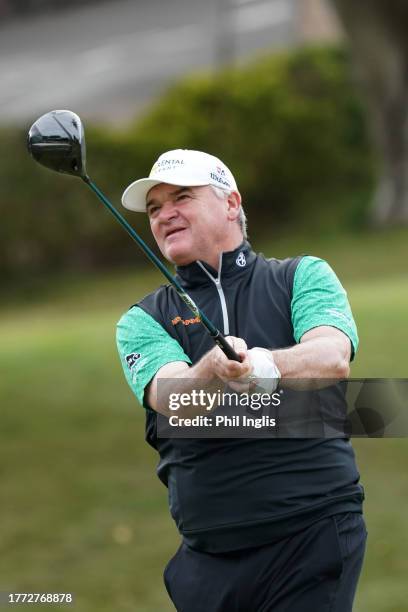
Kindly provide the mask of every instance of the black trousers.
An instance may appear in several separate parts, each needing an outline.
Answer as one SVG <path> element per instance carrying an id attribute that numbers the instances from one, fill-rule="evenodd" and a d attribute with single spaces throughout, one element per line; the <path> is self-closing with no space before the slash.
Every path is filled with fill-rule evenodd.
<path id="1" fill-rule="evenodd" d="M 167 565 L 164 574 L 166 588 L 178 612 L 351 612 L 356 589 L 363 562 L 367 534 L 363 517 L 360 513 L 344 513 L 320 520 L 293 536 L 265 546 L 216 555 L 196 551 L 183 544 Z"/>

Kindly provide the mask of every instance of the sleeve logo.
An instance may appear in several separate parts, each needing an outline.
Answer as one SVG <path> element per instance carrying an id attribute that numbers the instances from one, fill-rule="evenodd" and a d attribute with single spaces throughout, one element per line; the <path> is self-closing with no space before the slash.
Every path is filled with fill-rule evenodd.
<path id="1" fill-rule="evenodd" d="M 125 356 L 125 359 L 128 367 L 131 372 L 133 368 L 134 368 L 138 360 L 140 359 L 141 355 L 140 353 L 132 353 L 130 354 Z"/>

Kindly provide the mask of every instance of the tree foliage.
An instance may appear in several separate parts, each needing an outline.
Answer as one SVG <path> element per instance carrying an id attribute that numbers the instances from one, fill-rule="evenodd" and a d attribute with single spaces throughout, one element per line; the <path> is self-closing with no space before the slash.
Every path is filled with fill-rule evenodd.
<path id="1" fill-rule="evenodd" d="M 408 3 L 404 0 L 357 0 L 333 0 L 351 44 L 357 75 L 366 97 L 367 105 L 370 110 L 372 132 L 380 154 L 381 164 L 381 171 L 373 206 L 373 220 L 380 225 L 387 224 L 408 223 L 408 39 L 407 35 L 408 13 Z"/>
<path id="2" fill-rule="evenodd" d="M 250 236 L 273 238 L 279 232 L 294 232 L 301 227 L 315 232 L 362 223 L 373 180 L 373 162 L 365 125 L 363 108 L 352 84 L 348 54 L 340 47 L 299 50 L 263 58 L 242 67 L 187 79 L 171 89 L 145 117 L 119 132 L 86 125 L 88 166 L 91 177 L 119 207 L 121 193 L 132 180 L 148 174 L 155 159 L 163 151 L 175 148 L 193 148 L 207 151 L 221 158 L 232 169 L 242 193 L 249 220 Z M 53 173 L 35 164 L 25 151 L 25 133 L 3 130 L 0 140 L 0 202 L 2 221 L 0 228 L 0 268 L 4 274 L 29 275 L 44 269 L 54 270 L 111 264 L 126 261 L 144 261 L 136 252 L 133 244 L 80 180 Z M 150 233 L 144 215 L 127 213 L 129 218 L 148 241 Z"/>

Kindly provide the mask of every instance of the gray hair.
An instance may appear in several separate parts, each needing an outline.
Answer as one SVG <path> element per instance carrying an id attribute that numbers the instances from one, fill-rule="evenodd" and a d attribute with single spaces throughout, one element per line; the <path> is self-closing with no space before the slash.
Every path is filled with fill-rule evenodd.
<path id="1" fill-rule="evenodd" d="M 242 232 L 244 239 L 247 239 L 247 218 L 243 207 L 241 204 L 239 211 L 239 215 L 237 221 L 240 228 Z M 228 197 L 232 192 L 228 190 L 225 190 L 211 184 L 211 188 L 219 199 L 224 199 Z"/>

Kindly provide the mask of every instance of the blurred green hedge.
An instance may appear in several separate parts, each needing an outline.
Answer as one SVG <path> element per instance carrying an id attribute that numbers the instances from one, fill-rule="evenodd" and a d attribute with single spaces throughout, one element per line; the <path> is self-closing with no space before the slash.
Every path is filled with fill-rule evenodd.
<path id="1" fill-rule="evenodd" d="M 147 115 L 120 131 L 99 126 L 86 126 L 90 176 L 119 205 L 121 193 L 131 181 L 148 173 L 156 157 L 165 150 L 173 148 L 195 148 L 205 150 L 221 158 L 232 170 L 237 179 L 249 220 L 249 232 L 257 238 L 272 236 L 274 232 L 292 232 L 306 228 L 313 232 L 355 227 L 363 224 L 373 185 L 375 165 L 366 127 L 364 110 L 353 83 L 349 56 L 342 47 L 299 49 L 258 59 L 242 67 L 224 70 L 216 74 L 188 78 L 169 90 Z M 55 174 L 34 164 L 25 151 L 25 130 L 17 131 L 5 128 L 0 130 L 0 213 L 0 271 L 4 277 L 24 277 L 40 270 L 74 269 L 130 261 L 144 261 L 130 240 L 103 209 L 82 182 L 71 177 Z M 150 236 L 146 221 L 141 215 L 129 213 L 128 217 L 146 237 Z"/>

